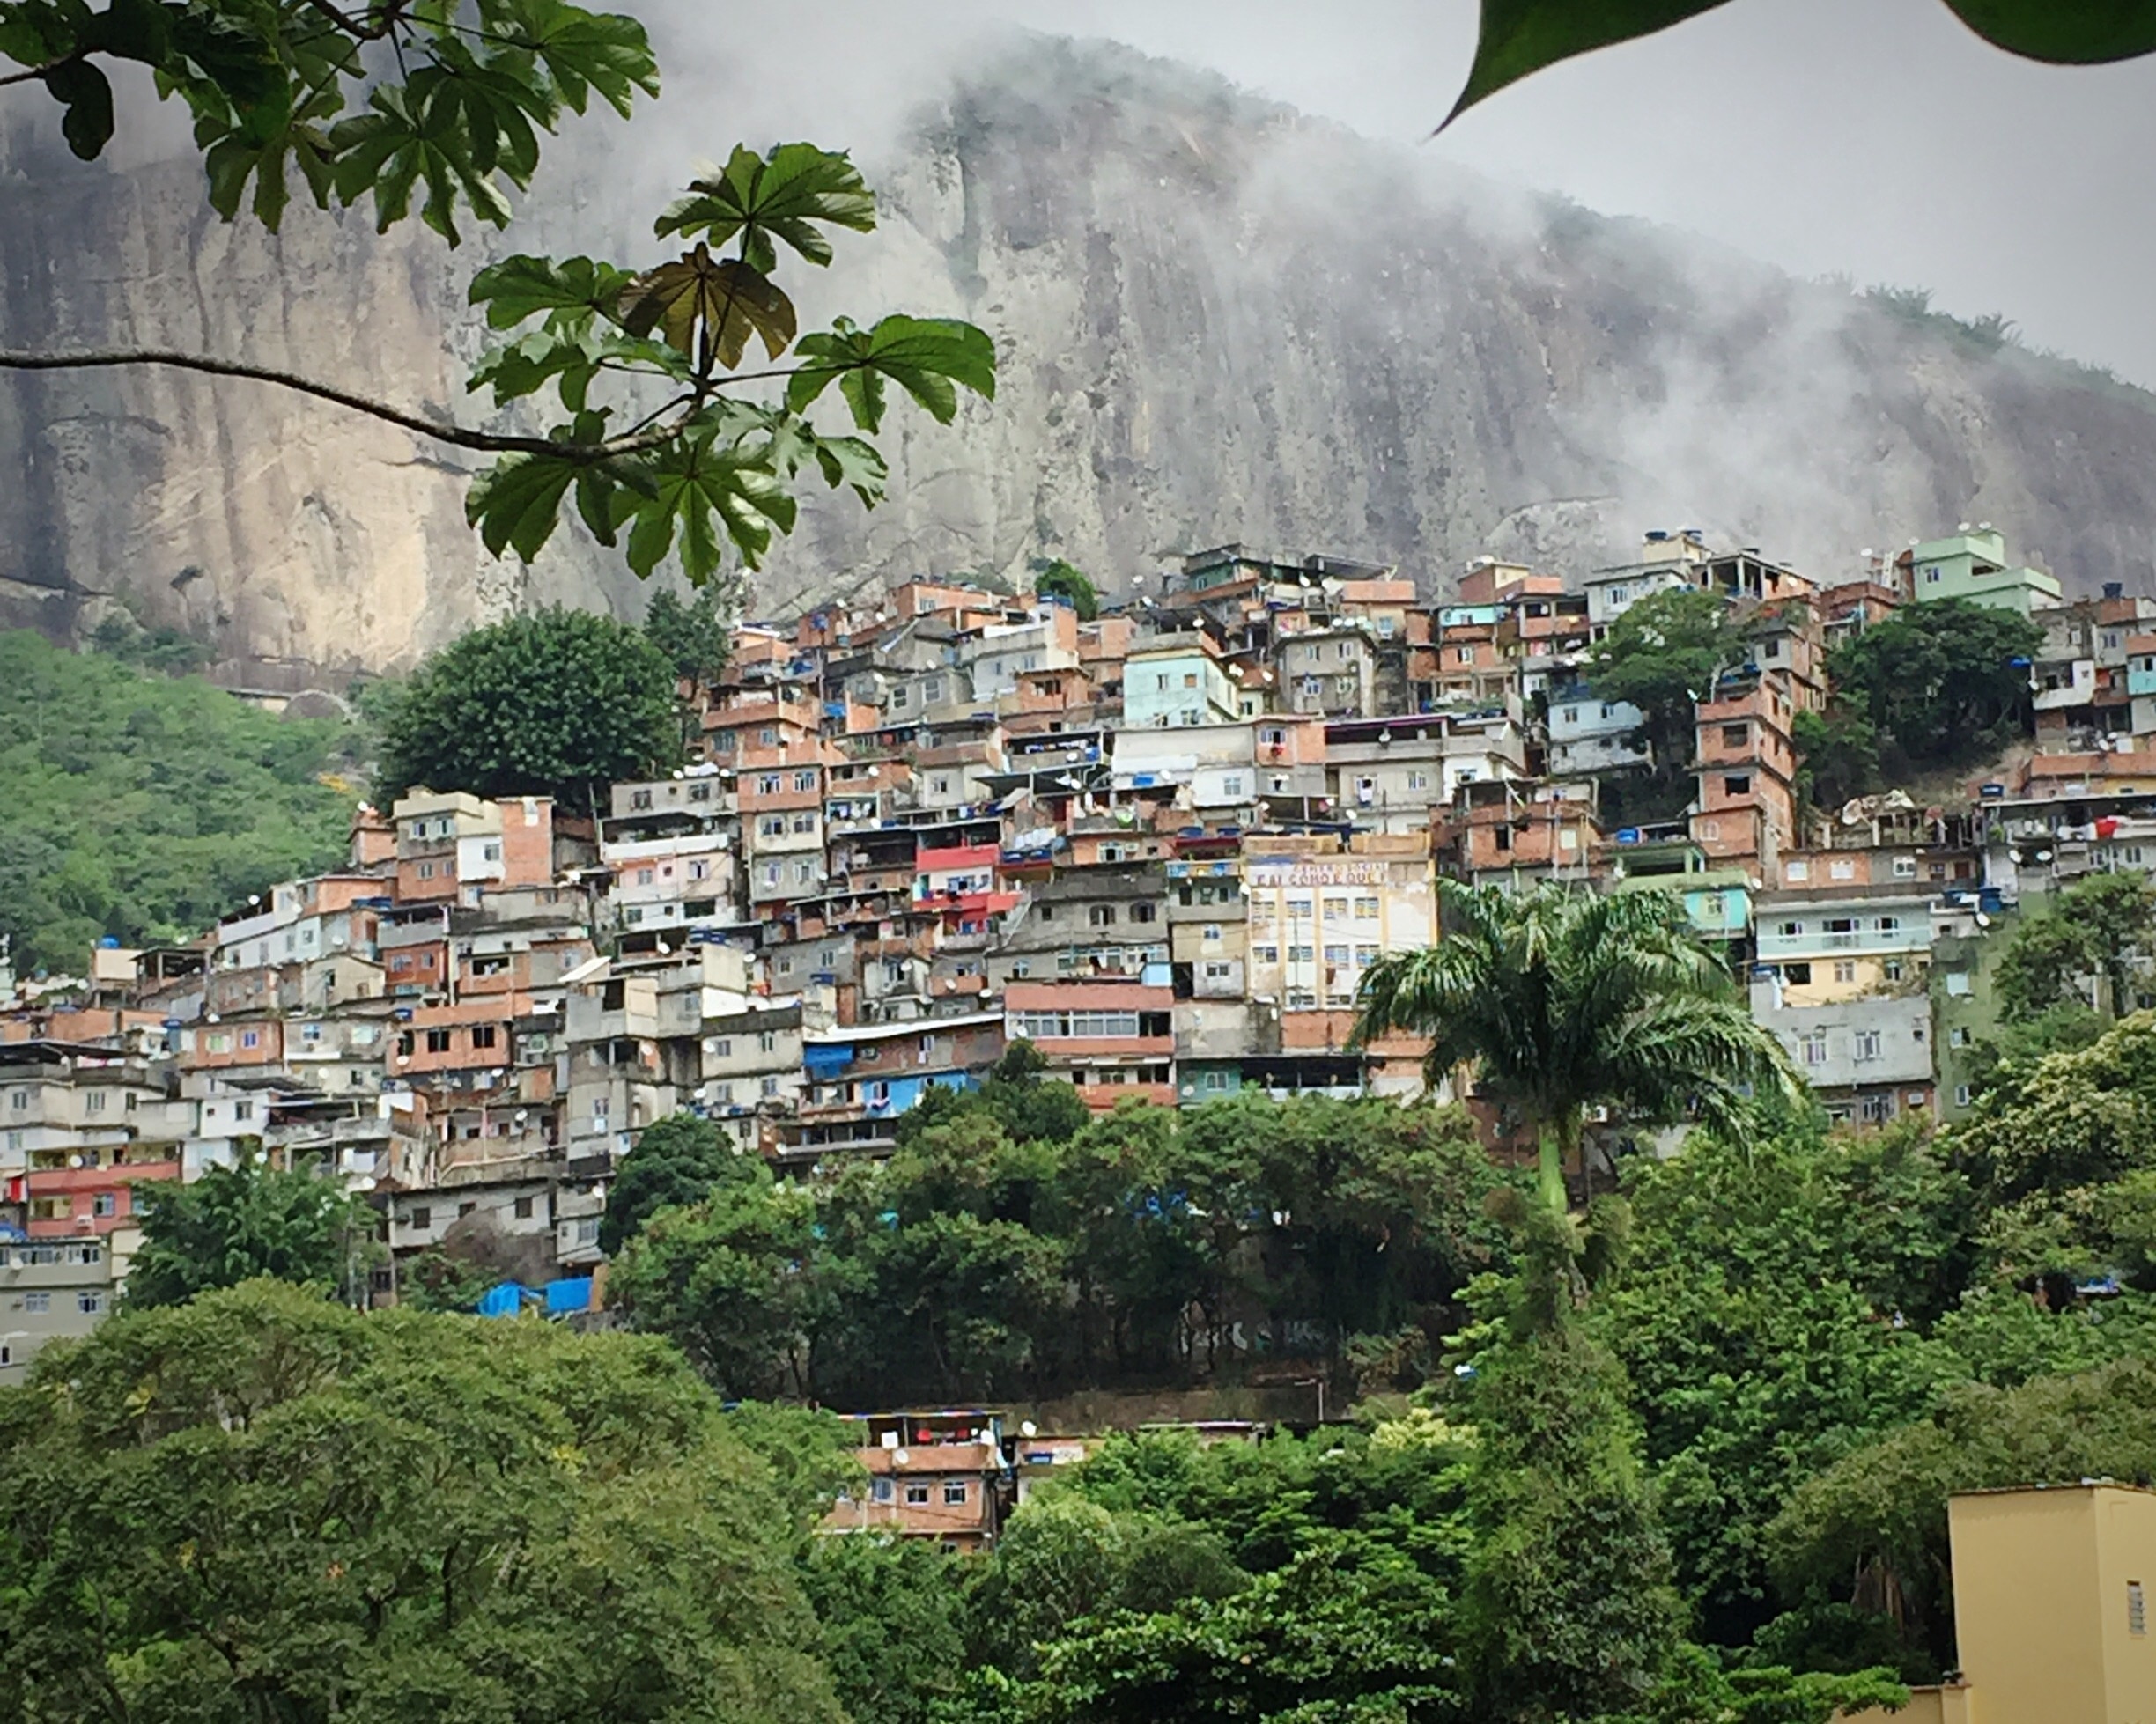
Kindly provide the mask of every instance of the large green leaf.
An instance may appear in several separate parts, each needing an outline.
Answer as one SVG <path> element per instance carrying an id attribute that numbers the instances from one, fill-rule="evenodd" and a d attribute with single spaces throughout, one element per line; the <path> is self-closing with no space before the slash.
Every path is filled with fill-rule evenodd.
<path id="1" fill-rule="evenodd" d="M 762 336 L 771 358 L 779 357 L 794 338 L 795 313 L 790 299 L 764 276 L 741 261 L 715 261 L 708 245 L 699 240 L 694 251 L 637 277 L 622 291 L 618 308 L 624 327 L 639 336 L 656 332 L 670 345 L 687 354 L 696 352 L 698 329 L 726 368 L 737 367 L 752 333 Z"/>
<path id="2" fill-rule="evenodd" d="M 1469 77 L 1445 124 L 1498 90 L 1563 60 L 1602 48 L 1645 36 L 1724 4 L 1726 0 L 1482 0 L 1479 43 Z M 1946 0 L 1972 29 L 2002 48 L 2031 59 L 2061 63 L 2101 63 L 2156 53 L 2156 0 Z"/>
<path id="3" fill-rule="evenodd" d="M 654 225 L 657 236 L 699 234 L 720 247 L 739 237 L 742 260 L 766 275 L 777 266 L 773 239 L 782 240 L 810 263 L 827 266 L 834 254 L 818 223 L 864 232 L 875 228 L 875 198 L 847 155 L 799 143 L 779 145 L 767 160 L 745 146 L 737 146 L 724 170 L 692 181 L 689 193 L 668 208 Z"/>
<path id="4" fill-rule="evenodd" d="M 1480 36 L 1469 77 L 1444 124 L 1500 89 L 1558 62 L 1605 47 L 1650 34 L 1725 4 L 1727 0 L 1482 0 Z"/>
<path id="5" fill-rule="evenodd" d="M 2156 0 L 1946 0 L 1952 10 L 1981 36 L 2021 56 L 2053 63 L 2086 64 L 2115 62 L 2156 52 Z"/>
<path id="6" fill-rule="evenodd" d="M 110 139 L 115 128 L 112 87 L 104 72 L 84 60 L 64 62 L 45 71 L 41 77 L 49 92 L 64 106 L 62 132 L 72 152 L 84 160 L 96 159 Z"/>
<path id="7" fill-rule="evenodd" d="M 330 145 L 336 157 L 335 181 L 338 197 L 348 205 L 372 194 L 380 232 L 409 214 L 413 190 L 425 183 L 422 220 L 454 247 L 461 241 L 454 219 L 460 195 L 476 215 L 498 226 L 506 225 L 511 210 L 491 173 L 477 167 L 472 158 L 461 102 L 431 99 L 444 78 L 431 69 L 421 69 L 406 85 L 379 86 L 370 95 L 369 112 L 342 122 L 330 132 Z"/>
<path id="8" fill-rule="evenodd" d="M 562 261 L 518 254 L 484 269 L 474 277 L 468 292 L 469 303 L 485 306 L 489 327 L 502 330 L 541 313 L 590 313 L 613 320 L 622 290 L 632 278 L 630 273 L 606 262 L 579 256 Z"/>
<path id="9" fill-rule="evenodd" d="M 960 320 L 892 315 L 865 330 L 841 317 L 829 332 L 802 336 L 796 350 L 804 365 L 789 383 L 787 406 L 800 413 L 836 380 L 859 428 L 872 434 L 881 427 L 886 378 L 897 383 L 941 423 L 949 424 L 956 412 L 956 387 L 964 387 L 986 398 L 993 398 L 995 383 L 993 343 L 984 331 Z"/>
<path id="10" fill-rule="evenodd" d="M 509 548 L 528 563 L 535 557 L 558 523 L 561 502 L 580 473 L 578 465 L 551 456 L 513 455 L 506 457 L 476 480 L 467 497 L 467 520 L 478 528 L 488 550 L 498 557 Z"/>
<path id="11" fill-rule="evenodd" d="M 629 526 L 626 558 L 637 574 L 648 577 L 672 549 L 677 552 L 683 573 L 699 586 L 717 573 L 721 563 L 720 529 L 733 542 L 749 567 L 757 567 L 774 536 L 791 531 L 798 507 L 766 458 L 743 444 L 727 445 L 715 437 L 692 436 L 661 453 L 650 463 L 656 494 L 644 499 L 624 491 L 616 502 L 617 524 Z"/>
<path id="12" fill-rule="evenodd" d="M 632 18 L 617 14 L 596 14 L 559 0 L 492 0 L 481 7 L 481 15 L 502 39 L 527 48 L 543 67 L 563 104 L 580 115 L 586 111 L 589 94 L 594 90 L 624 118 L 629 116 L 636 91 L 656 96 L 660 88 L 658 69 L 644 26 Z"/>

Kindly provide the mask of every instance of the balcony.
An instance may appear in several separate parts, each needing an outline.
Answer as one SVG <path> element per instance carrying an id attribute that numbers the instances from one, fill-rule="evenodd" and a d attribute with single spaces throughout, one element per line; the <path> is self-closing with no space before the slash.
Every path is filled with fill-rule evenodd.
<path id="1" fill-rule="evenodd" d="M 1928 950 L 1932 941 L 1928 917 L 1912 912 L 1899 929 L 1882 931 L 1873 927 L 1831 931 L 1809 924 L 1802 932 L 1784 934 L 1763 925 L 1758 935 L 1758 957 L 1761 961 L 1800 961 L 1817 957 L 1869 954 L 1891 954 Z"/>

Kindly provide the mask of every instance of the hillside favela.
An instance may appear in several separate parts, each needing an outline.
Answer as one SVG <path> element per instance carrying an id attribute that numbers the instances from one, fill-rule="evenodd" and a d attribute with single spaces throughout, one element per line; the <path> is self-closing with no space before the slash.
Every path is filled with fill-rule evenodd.
<path id="1" fill-rule="evenodd" d="M 808 77 L 798 41 L 737 45 L 670 0 L 607 14 L 551 0 L 0 4 L 0 1719 L 88 1724 L 2151 1724 L 2156 1683 L 2156 393 L 2130 232 L 2030 189 L 2083 136 L 2156 142 L 2149 8 L 2012 1 L 1797 11 L 1522 0 L 1385 47 L 1311 18 L 1192 0 L 1216 70 L 1022 32 L 1063 23 L 1009 0 L 972 18 L 922 0 L 836 30 L 876 77 Z M 1942 246 L 1901 164 L 1724 138 L 1680 160 L 1621 124 L 1658 65 L 1672 88 L 1750 85 L 1856 122 L 1882 78 L 2031 94 L 2030 155 L 1946 175 L 1987 243 Z M 1942 292 L 1798 274 L 1820 247 L 1867 266 L 1908 238 L 1939 263 Z M 2080 349 L 1945 310 L 1999 281 Z M 2071 283 L 1999 272 L 2080 224 L 2095 250 Z M 683 144 L 720 111 L 853 141 Z M 1105 8 L 1135 44 L 1192 55 L 1170 19 Z"/>

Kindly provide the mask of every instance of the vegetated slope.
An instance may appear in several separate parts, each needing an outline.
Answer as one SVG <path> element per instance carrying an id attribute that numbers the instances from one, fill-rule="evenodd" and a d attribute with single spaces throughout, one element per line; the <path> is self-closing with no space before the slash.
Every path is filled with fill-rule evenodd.
<path id="1" fill-rule="evenodd" d="M 848 498 L 818 500 L 759 586 L 767 608 L 922 570 L 1013 569 L 1034 556 L 1064 556 L 1117 593 L 1155 573 L 1168 553 L 1232 539 L 1396 558 L 1435 590 L 1462 559 L 1488 549 L 1568 569 L 1621 553 L 1643 527 L 1695 526 L 1831 574 L 1872 547 L 1988 519 L 2079 592 L 2112 578 L 2145 585 L 2156 533 L 2156 415 L 2146 394 L 1899 303 L 1795 280 L 1674 232 L 1489 186 L 1428 149 L 1383 146 L 1237 92 L 1215 77 L 1104 45 L 1031 39 L 922 98 L 919 122 L 867 162 L 886 222 L 804 293 L 804 316 L 900 308 L 973 318 L 997 337 L 1002 387 L 948 429 L 894 415 L 891 501 L 867 515 Z M 381 425 L 194 377 L 109 373 L 0 379 L 0 467 L 25 476 L 0 497 L 0 618 L 65 629 L 88 592 L 125 591 L 145 623 L 186 625 L 221 657 L 290 655 L 320 663 L 400 664 L 506 606 L 550 600 L 641 607 L 617 564 L 570 528 L 530 573 L 485 561 L 461 522 L 461 461 Z M 449 257 L 429 235 L 295 211 L 282 239 L 206 220 L 192 163 L 117 171 L 26 158 L 0 176 L 0 342 L 25 346 L 129 340 L 239 353 L 471 416 L 458 372 L 480 336 L 461 299 L 476 247 Z M 507 245 L 656 255 L 637 210 L 693 165 L 650 160 L 655 136 L 627 128 L 619 157 L 564 154 Z"/>
<path id="2" fill-rule="evenodd" d="M 90 945 L 106 934 L 129 944 L 191 937 L 269 884 L 332 865 L 343 852 L 353 794 L 334 777 L 349 733 L 332 722 L 277 718 L 196 678 L 170 679 L 139 672 L 103 655 L 68 653 L 26 630 L 0 633 L 0 933 L 10 937 L 18 973 L 41 966 L 79 975 Z"/>

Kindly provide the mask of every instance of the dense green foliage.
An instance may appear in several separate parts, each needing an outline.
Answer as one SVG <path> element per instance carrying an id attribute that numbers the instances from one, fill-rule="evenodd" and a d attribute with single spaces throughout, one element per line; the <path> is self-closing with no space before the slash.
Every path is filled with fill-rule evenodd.
<path id="1" fill-rule="evenodd" d="M 101 654 L 70 654 L 26 631 L 0 634 L 0 932 L 11 940 L 18 965 L 79 975 L 97 939 L 109 935 L 129 946 L 189 939 L 275 882 L 331 866 L 343 856 L 353 793 L 333 777 L 346 738 L 334 724 L 275 718 L 197 679 L 150 675 Z"/>
<path id="2" fill-rule="evenodd" d="M 718 1186 L 729 1182 L 759 1183 L 766 1175 L 763 1163 L 722 1136 L 717 1125 L 693 1114 L 680 1113 L 658 1121 L 645 1129 L 621 1163 L 609 1190 L 598 1243 L 610 1257 L 659 1210 L 701 1202 Z"/>
<path id="3" fill-rule="evenodd" d="M 1627 789 L 1626 807 L 1642 817 L 1680 810 L 1690 798 L 1695 705 L 1713 689 L 1720 674 L 1743 658 L 1743 630 L 1727 602 L 1718 595 L 1686 587 L 1658 591 L 1625 608 L 1594 650 L 1590 675 L 1594 695 L 1600 700 L 1631 704 L 1642 713 L 1643 724 L 1634 740 L 1650 747 L 1652 756 L 1647 789 Z"/>
<path id="4" fill-rule="evenodd" d="M 1431 1038 L 1428 1070 L 1434 1081 L 1471 1065 L 1481 1090 L 1503 1104 L 1538 1143 L 1544 1196 L 1562 1208 L 1563 1163 L 1578 1153 L 1586 1110 L 1606 1105 L 1645 1125 L 1695 1115 L 1729 1124 L 1746 1110 L 1746 1091 L 1791 1082 L 1780 1044 L 1752 1018 L 1720 961 L 1702 944 L 1678 895 L 1658 891 L 1597 895 L 1553 882 L 1525 892 L 1440 881 L 1444 938 L 1429 948 L 1389 954 L 1370 969 L 1361 988 L 1357 1039 L 1399 1030 Z"/>
<path id="5" fill-rule="evenodd" d="M 675 670 L 666 655 L 639 631 L 602 615 L 555 607 L 470 631 L 428 659 L 388 704 L 379 775 L 385 798 L 417 787 L 495 797 L 544 794 L 575 814 L 602 813 L 613 781 L 657 776 L 679 763 L 682 743 L 675 707 Z"/>
<path id="6" fill-rule="evenodd" d="M 733 626 L 718 586 L 707 584 L 684 601 L 665 586 L 653 593 L 643 625 L 644 633 L 672 665 L 678 676 L 705 685 L 715 683 L 732 655 Z"/>
<path id="7" fill-rule="evenodd" d="M 1098 592 L 1091 578 L 1068 562 L 1060 558 L 1037 560 L 1035 590 L 1041 597 L 1059 599 L 1070 605 L 1082 623 L 1096 619 L 1100 607 Z"/>
<path id="8" fill-rule="evenodd" d="M 1791 728 L 1792 743 L 1801 761 L 1797 788 L 1805 801 L 1829 810 L 1879 789 L 1881 779 L 1879 733 L 1870 718 L 1837 700 L 1824 712 L 1807 710 L 1795 714 Z"/>
<path id="9" fill-rule="evenodd" d="M 376 1250 L 377 1217 L 335 1176 L 275 1168 L 251 1154 L 227 1167 L 210 1167 L 196 1180 L 137 1186 L 143 1241 L 129 1268 L 125 1297 L 130 1308 L 144 1308 L 180 1304 L 200 1293 L 263 1277 L 314 1287 L 351 1304 L 363 1299 Z"/>
<path id="10" fill-rule="evenodd" d="M 839 1404 L 904 1404 L 1057 1390 L 1089 1384 L 1174 1381 L 1280 1355 L 1342 1371 L 1356 1358 L 1416 1381 L 1458 1291 L 1499 1249 L 1484 1203 L 1498 1182 L 1458 1110 L 1370 1101 L 1232 1100 L 1180 1113 L 1135 1107 L 1098 1122 L 1053 1117 L 1074 1101 L 1068 1086 L 1005 1078 L 960 1101 L 939 1103 L 887 1163 L 848 1166 L 810 1187 L 779 1182 L 752 1160 L 690 1207 L 648 1212 L 616 1265 L 609 1295 L 641 1327 L 669 1336 L 729 1395 L 806 1395 Z M 639 1190 L 679 1193 L 709 1180 L 708 1163 L 684 1164 L 670 1151 Z"/>
<path id="11" fill-rule="evenodd" d="M 362 1315 L 274 1283 L 255 1282 L 170 1309 L 120 1314 L 84 1343 L 47 1350 L 26 1387 L 0 1396 L 0 1712 L 37 1724 L 136 1719 L 516 1724 L 723 1718 L 746 1724 L 838 1724 L 843 1715 L 816 1651 L 816 1624 L 794 1576 L 799 1509 L 691 1374 L 659 1343 L 621 1336 L 574 1337 L 558 1327 L 398 1313 Z"/>
<path id="12" fill-rule="evenodd" d="M 1923 771 L 1968 765 L 1990 759 L 2026 732 L 2030 705 L 2027 663 L 2043 643 L 2041 627 L 2009 611 L 1953 599 L 1905 606 L 1832 652 L 1828 666 L 1846 742 L 1849 725 L 1858 715 L 1871 726 L 1887 779 L 1899 782 Z"/>
<path id="13" fill-rule="evenodd" d="M 2028 1024 L 2062 1005 L 2085 1005 L 2092 994 L 2114 1018 L 2125 1016 L 2140 1004 L 2142 970 L 2156 954 L 2156 887 L 2138 873 L 2119 872 L 2093 874 L 2063 889 L 2039 913 L 2027 916 L 2013 931 L 2000 961 L 1996 980 L 2002 1015 L 2010 1023 Z"/>

